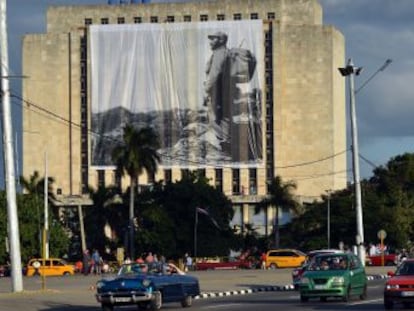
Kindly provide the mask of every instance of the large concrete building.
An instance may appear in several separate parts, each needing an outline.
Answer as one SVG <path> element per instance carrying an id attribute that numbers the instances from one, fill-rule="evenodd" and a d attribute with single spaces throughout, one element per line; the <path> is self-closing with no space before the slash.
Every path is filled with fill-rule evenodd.
<path id="1" fill-rule="evenodd" d="M 116 176 L 113 166 L 94 163 L 94 135 L 109 134 L 96 132 L 103 128 L 94 126 L 94 105 L 101 105 L 112 93 L 106 88 L 120 88 L 116 83 L 101 82 L 100 66 L 114 67 L 119 61 L 109 62 L 99 50 L 115 48 L 119 43 L 112 40 L 96 43 L 106 29 L 131 30 L 141 39 L 142 33 L 152 31 L 150 38 L 161 36 L 201 32 L 203 37 L 208 31 L 225 29 L 232 34 L 240 27 L 255 28 L 252 47 L 256 51 L 257 69 L 256 77 L 260 84 L 259 116 L 260 132 L 256 138 L 260 150 L 253 163 L 233 158 L 228 162 L 217 159 L 212 162 L 201 162 L 188 155 L 186 159 L 169 163 L 165 161 L 154 176 L 142 176 L 139 180 L 142 185 L 161 180 L 168 181 L 179 180 L 187 170 L 199 170 L 233 201 L 235 212 L 234 224 L 256 223 L 259 232 L 270 233 L 275 212 L 271 207 L 266 214 L 254 215 L 254 205 L 267 195 L 267 182 L 278 174 L 285 181 L 294 181 L 297 185 L 296 195 L 301 202 L 317 199 L 329 189 L 334 190 L 344 188 L 347 180 L 346 159 L 346 132 L 345 81 L 336 68 L 344 66 L 345 43 L 342 34 L 332 26 L 324 25 L 322 7 L 317 0 L 215 0 L 202 2 L 101 5 L 73 6 L 51 6 L 47 12 L 47 33 L 25 35 L 23 41 L 23 75 L 30 77 L 23 80 L 23 176 L 28 177 L 36 170 L 42 172 L 47 154 L 48 175 L 55 178 L 54 193 L 70 206 L 72 198 L 87 196 L 88 185 L 92 186 L 121 184 L 126 187 L 127 181 Z M 153 43 L 149 40 L 137 45 L 133 62 L 142 58 L 147 64 L 152 64 L 151 52 L 145 52 Z M 196 64 L 204 63 L 210 50 L 197 46 L 195 52 L 185 56 Z M 158 80 L 153 94 L 161 94 L 174 108 L 173 99 L 175 88 L 170 86 L 169 93 L 157 87 L 162 83 Z M 197 67 L 186 63 L 184 73 L 189 74 L 188 89 L 196 90 L 199 85 L 191 74 Z M 231 138 L 234 146 L 247 147 L 248 131 Z M 170 65 L 157 69 L 169 76 Z M 119 120 L 118 128 L 126 122 L 115 116 L 111 120 Z M 128 60 L 131 55 L 128 51 L 120 57 Z M 125 71 L 116 71 L 114 75 L 122 76 Z M 170 133 L 162 139 L 174 139 Z M 199 54 L 204 56 L 201 61 L 196 60 Z M 81 205 L 83 200 L 71 203 Z M 143 74 L 135 71 L 136 78 Z"/>

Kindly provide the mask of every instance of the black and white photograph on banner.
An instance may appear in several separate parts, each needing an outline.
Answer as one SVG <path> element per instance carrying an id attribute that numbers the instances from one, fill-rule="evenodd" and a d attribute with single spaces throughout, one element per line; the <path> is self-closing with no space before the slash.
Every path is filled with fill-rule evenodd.
<path id="1" fill-rule="evenodd" d="M 127 123 L 138 129 L 149 126 L 153 128 L 160 138 L 160 154 L 163 167 L 187 165 L 199 167 L 217 165 L 258 167 L 263 165 L 263 141 L 262 126 L 264 122 L 262 97 L 264 73 L 263 23 L 259 20 L 156 24 L 90 25 L 91 88 L 92 114 L 91 126 L 92 166 L 112 166 L 111 151 L 122 140 L 123 128 Z"/>

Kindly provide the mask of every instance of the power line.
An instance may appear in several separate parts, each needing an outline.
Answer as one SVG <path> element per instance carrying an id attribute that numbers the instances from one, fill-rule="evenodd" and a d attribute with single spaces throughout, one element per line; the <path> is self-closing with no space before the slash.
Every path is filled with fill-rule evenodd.
<path id="1" fill-rule="evenodd" d="M 83 127 L 81 125 L 65 118 L 58 114 L 25 99 L 22 97 L 11 92 L 12 97 L 17 99 L 26 104 L 24 105 L 18 103 L 22 108 L 30 110 L 33 112 L 43 116 L 48 119 L 76 127 L 77 129 L 81 129 Z M 210 164 L 199 161 L 193 160 L 187 158 L 183 158 L 162 153 L 159 153 L 160 156 L 166 159 L 175 161 L 188 163 L 190 165 L 210 167 L 219 168 L 233 168 L 233 165 L 219 164 Z M 276 166 L 273 168 L 278 169 L 294 168 L 297 167 L 306 166 L 318 163 L 331 159 L 341 155 L 349 151 L 350 149 L 345 150 L 337 153 L 326 157 L 306 162 L 298 163 L 290 165 L 284 166 Z M 94 135 L 98 136 L 104 139 L 110 140 L 119 143 L 123 143 L 123 141 L 119 139 L 88 129 L 88 133 Z M 37 111 L 31 107 L 35 108 L 39 111 Z"/>

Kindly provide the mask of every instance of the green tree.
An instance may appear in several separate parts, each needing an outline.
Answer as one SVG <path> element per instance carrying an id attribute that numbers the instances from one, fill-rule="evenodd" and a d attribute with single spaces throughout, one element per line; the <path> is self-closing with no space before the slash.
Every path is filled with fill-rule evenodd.
<path id="1" fill-rule="evenodd" d="M 274 206 L 276 211 L 273 230 L 274 236 L 274 247 L 278 249 L 280 244 L 279 223 L 279 208 L 287 209 L 296 213 L 299 212 L 299 206 L 298 202 L 294 198 L 293 192 L 296 188 L 296 184 L 290 181 L 288 182 L 283 182 L 281 176 L 275 176 L 271 181 L 268 189 L 269 195 L 258 204 L 256 208 L 256 213 L 260 212 L 261 209 L 266 211 L 269 206 Z"/>
<path id="2" fill-rule="evenodd" d="M 140 195 L 139 203 L 142 214 L 140 218 L 139 235 L 141 245 L 147 248 L 141 251 L 150 251 L 161 253 L 167 257 L 180 258 L 187 252 L 195 256 L 195 220 L 197 206 L 209 211 L 210 217 L 202 214 L 198 214 L 197 235 L 197 256 L 205 256 L 228 255 L 230 249 L 236 249 L 243 246 L 236 243 L 233 229 L 229 226 L 234 214 L 230 201 L 223 193 L 210 185 L 206 178 L 195 173 L 189 173 L 179 181 L 173 183 L 169 182 L 165 186 L 161 183 L 155 184 L 153 189 Z M 214 224 L 213 219 L 217 222 L 218 227 Z"/>
<path id="3" fill-rule="evenodd" d="M 87 225 L 85 228 L 87 238 L 86 242 L 89 248 L 95 248 L 99 250 L 100 254 L 105 255 L 105 252 L 108 248 L 112 250 L 122 246 L 123 236 L 123 232 L 128 225 L 125 221 L 128 217 L 128 206 L 123 203 L 128 201 L 122 195 L 121 190 L 115 186 L 103 187 L 96 189 L 89 187 L 89 191 L 93 204 L 93 205 L 85 209 L 85 213 L 84 218 Z M 113 239 L 108 239 L 105 234 L 105 227 L 108 226 L 114 235 Z"/>
<path id="4" fill-rule="evenodd" d="M 156 172 L 160 157 L 157 152 L 160 145 L 159 142 L 159 137 L 153 129 L 149 127 L 142 128 L 138 130 L 130 125 L 126 125 L 123 130 L 123 143 L 115 147 L 112 154 L 112 158 L 117 168 L 117 172 L 123 176 L 126 172 L 130 179 L 129 222 L 129 254 L 132 259 L 135 255 L 134 246 L 135 241 L 134 236 L 134 217 L 135 213 L 134 209 L 135 193 L 136 186 L 139 184 L 138 181 L 139 176 L 145 171 L 150 175 Z"/>

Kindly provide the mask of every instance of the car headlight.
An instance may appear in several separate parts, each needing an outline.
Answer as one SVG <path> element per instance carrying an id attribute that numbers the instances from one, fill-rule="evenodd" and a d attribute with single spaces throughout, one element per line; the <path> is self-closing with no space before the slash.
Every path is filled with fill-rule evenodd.
<path id="1" fill-rule="evenodd" d="M 335 276 L 337 277 L 333 277 L 332 280 L 332 284 L 335 285 L 340 285 L 344 284 L 345 280 L 344 277 L 340 276 Z"/>
<path id="2" fill-rule="evenodd" d="M 100 281 L 96 283 L 96 287 L 99 289 L 103 287 L 104 287 L 105 283 L 101 281 Z"/>
<path id="3" fill-rule="evenodd" d="M 397 284 L 386 284 L 386 285 L 385 289 L 388 290 L 399 289 L 399 285 Z"/>
<path id="4" fill-rule="evenodd" d="M 301 277 L 300 283 L 305 285 L 309 284 L 309 279 L 307 277 L 303 277 L 302 279 Z"/>
<path id="5" fill-rule="evenodd" d="M 142 282 L 142 285 L 145 287 L 149 287 L 151 282 L 150 280 L 146 279 L 145 278 Z"/>

